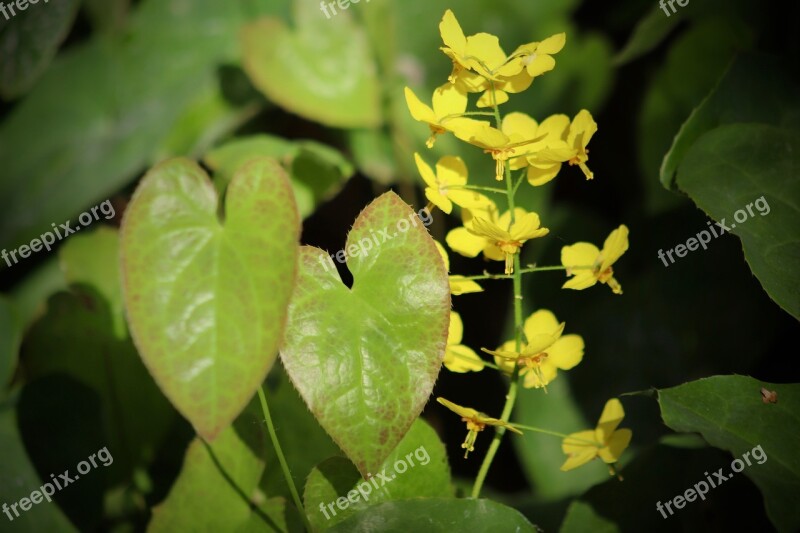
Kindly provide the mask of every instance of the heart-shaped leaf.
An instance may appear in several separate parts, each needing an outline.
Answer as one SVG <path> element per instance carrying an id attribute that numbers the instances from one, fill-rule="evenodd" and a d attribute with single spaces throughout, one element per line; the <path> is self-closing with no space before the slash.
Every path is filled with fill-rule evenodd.
<path id="1" fill-rule="evenodd" d="M 347 240 L 347 263 L 354 277 L 352 290 L 343 285 L 332 261 L 323 250 L 307 246 L 301 248 L 298 282 L 290 305 L 286 336 L 281 352 L 282 360 L 291 379 L 320 423 L 354 463 L 365 478 L 374 473 L 400 441 L 427 402 L 443 358 L 449 320 L 450 298 L 447 273 L 433 241 L 414 212 L 396 194 L 389 192 L 376 199 L 359 215 Z"/>
<path id="2" fill-rule="evenodd" d="M 283 21 L 275 18 L 266 18 L 246 26 L 243 32 L 244 66 L 254 85 L 270 99 L 288 110 L 307 118 L 333 127 L 348 127 L 375 126 L 380 122 L 379 91 L 376 69 L 365 33 L 354 23 L 347 11 L 340 11 L 334 20 L 326 20 L 317 3 L 304 0 L 294 0 L 294 18 L 297 28 L 296 32 L 287 28 Z"/>
<path id="3" fill-rule="evenodd" d="M 163 392 L 204 438 L 211 439 L 241 412 L 275 361 L 295 276 L 299 219 L 291 188 L 284 171 L 273 159 L 257 159 L 236 172 L 226 193 L 224 224 L 218 218 L 217 193 L 204 171 L 187 159 L 173 159 L 154 167 L 141 182 L 124 217 L 121 234 L 121 250 L 124 298 L 132 334 L 143 360 Z"/>

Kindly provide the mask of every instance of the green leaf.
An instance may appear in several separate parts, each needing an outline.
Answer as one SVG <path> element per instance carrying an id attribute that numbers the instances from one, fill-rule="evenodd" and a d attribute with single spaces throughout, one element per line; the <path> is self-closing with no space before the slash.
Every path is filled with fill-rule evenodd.
<path id="1" fill-rule="evenodd" d="M 17 364 L 19 345 L 21 339 L 22 327 L 20 323 L 20 318 L 13 301 L 8 298 L 4 295 L 0 294 L 0 399 L 5 395 L 5 389 L 9 383 Z"/>
<path id="2" fill-rule="evenodd" d="M 607 467 L 598 460 L 579 468 L 568 472 L 561 472 L 560 467 L 567 458 L 561 449 L 561 439 L 553 436 L 528 431 L 524 438 L 513 439 L 527 477 L 534 486 L 538 497 L 546 501 L 554 501 L 585 492 L 589 487 L 607 480 L 609 476 Z M 567 378 L 563 375 L 548 385 L 548 394 L 543 394 L 539 389 L 520 389 L 514 421 L 524 425 L 545 428 L 567 434 L 594 426 L 594 422 L 587 422 L 572 396 Z"/>
<path id="3" fill-rule="evenodd" d="M 6 503 L 10 505 L 24 497 L 30 497 L 31 492 L 40 488 L 43 484 L 31 464 L 20 438 L 17 428 L 14 411 L 8 408 L 0 410 L 0 448 L 3 452 L 0 458 L 4 480 L 0 485 L 0 502 Z M 61 512 L 58 506 L 44 501 L 33 510 L 27 512 L 21 511 L 19 517 L 15 516 L 10 528 L 16 532 L 29 533 L 37 533 L 43 531 L 51 531 L 56 533 L 77 531 Z M 3 515 L 1 520 L 5 521 L 7 517 Z"/>
<path id="4" fill-rule="evenodd" d="M 190 160 L 174 159 L 155 166 L 141 182 L 126 212 L 121 233 L 121 251 L 125 301 L 131 332 L 142 357 L 162 391 L 204 438 L 211 439 L 243 410 L 275 360 L 295 276 L 299 221 L 287 177 L 275 160 L 263 158 L 253 161 L 235 174 L 226 194 L 224 223 L 218 219 L 217 194 L 204 171 Z"/>
<path id="5" fill-rule="evenodd" d="M 618 533 L 619 529 L 614 523 L 602 517 L 596 513 L 590 504 L 576 500 L 571 503 L 567 511 L 567 513 L 559 531 L 561 533 Z"/>
<path id="6" fill-rule="evenodd" d="M 69 284 L 81 284 L 93 287 L 105 298 L 111 309 L 114 321 L 114 330 L 119 338 L 126 338 L 127 328 L 124 315 L 119 263 L 119 235 L 117 229 L 106 226 L 102 226 L 91 233 L 72 236 L 59 250 L 59 262 L 65 278 Z"/>
<path id="7" fill-rule="evenodd" d="M 677 432 L 699 432 L 711 445 L 732 452 L 734 459 L 745 460 L 742 456 L 760 447 L 758 458 L 752 453 L 748 459 L 752 464 L 744 463 L 743 473 L 757 485 L 764 496 L 768 516 L 780 531 L 797 531 L 800 526 L 800 509 L 797 505 L 797 495 L 800 490 L 800 457 L 797 453 L 797 444 L 800 440 L 800 420 L 796 417 L 800 409 L 800 384 L 774 384 L 761 382 L 747 376 L 715 376 L 659 391 L 659 402 L 664 422 Z M 760 391 L 762 387 L 777 392 L 777 404 L 763 403 Z M 729 468 L 725 468 L 724 476 L 738 476 Z"/>
<path id="8" fill-rule="evenodd" d="M 47 313 L 32 325 L 24 341 L 24 357 L 22 364 L 26 378 L 31 381 L 55 374 L 68 376 L 89 388 L 98 396 L 102 411 L 103 441 L 114 451 L 115 463 L 119 481 L 128 482 L 133 469 L 150 465 L 157 450 L 178 416 L 158 389 L 142 363 L 130 339 L 119 335 L 115 314 L 105 299 L 91 287 L 77 286 L 70 292 L 59 292 L 48 300 Z M 116 254 L 107 267 L 112 270 L 118 270 Z"/>
<path id="9" fill-rule="evenodd" d="M 3 9 L 4 18 L 0 19 L 0 96 L 6 99 L 13 99 L 26 93 L 37 81 L 47 68 L 57 51 L 58 47 L 67 35 L 76 15 L 79 1 L 75 0 L 55 1 L 51 4 L 46 0 L 38 4 L 26 1 L 21 3 L 8 2 Z M 22 11 L 19 5 L 28 5 Z"/>
<path id="10" fill-rule="evenodd" d="M 418 499 L 387 502 L 367 508 L 330 529 L 329 533 L 345 533 L 374 532 L 377 524 L 382 533 L 417 531 L 428 533 L 450 533 L 458 531 L 537 532 L 536 528 L 518 511 L 490 500 L 478 499 L 422 498 Z"/>
<path id="11" fill-rule="evenodd" d="M 123 27 L 130 8 L 131 0 L 83 0 L 83 7 L 86 11 L 93 25 L 97 30 L 111 32 L 119 31 Z"/>
<path id="12" fill-rule="evenodd" d="M 352 165 L 337 150 L 313 141 L 289 141 L 279 137 L 263 134 L 236 138 L 212 150 L 205 155 L 204 162 L 215 171 L 214 179 L 217 190 L 222 191 L 226 188 L 236 170 L 255 157 L 271 157 L 277 159 L 290 174 L 292 186 L 301 216 L 305 218 L 314 212 L 316 205 L 334 194 L 345 180 L 351 177 L 354 172 Z"/>
<path id="13" fill-rule="evenodd" d="M 208 444 L 196 437 L 187 451 L 181 471 L 167 498 L 153 509 L 153 516 L 148 528 L 149 532 L 198 531 L 302 531 L 302 526 L 295 514 L 287 515 L 287 507 L 284 498 L 268 498 L 257 488 L 264 469 L 264 461 L 251 451 L 231 427 L 223 430 L 213 444 Z"/>
<path id="14" fill-rule="evenodd" d="M 675 188 L 676 174 L 686 154 L 695 142 L 705 133 L 721 125 L 735 123 L 762 123 L 796 130 L 800 130 L 800 106 L 796 96 L 800 88 L 786 71 L 785 59 L 757 54 L 742 54 L 732 64 L 714 89 L 694 110 L 679 130 L 663 160 L 660 171 L 660 180 L 665 188 Z"/>
<path id="15" fill-rule="evenodd" d="M 0 246 L 11 250 L 49 229 L 51 224 L 64 221 L 113 194 L 153 163 L 177 120 L 212 88 L 219 86 L 218 65 L 236 62 L 238 57 L 238 30 L 245 21 L 262 13 L 281 11 L 282 2 L 194 0 L 188 9 L 185 0 L 143 0 L 130 18 L 125 34 L 114 36 L 99 35 L 85 44 L 78 44 L 57 58 L 30 94 L 16 106 L 0 125 Z M 194 132 L 199 140 L 210 133 L 205 127 Z M 41 3 L 28 10 L 58 9 Z"/>
<path id="16" fill-rule="evenodd" d="M 371 505 L 392 500 L 399 500 L 417 497 L 453 497 L 446 451 L 434 430 L 423 419 L 417 419 L 403 439 L 372 478 L 362 479 L 354 465 L 344 457 L 334 457 L 326 460 L 312 470 L 305 485 L 304 502 L 312 526 L 320 530 L 330 527 Z M 352 500 L 336 505 L 338 498 L 347 498 L 349 493 Z"/>
<path id="17" fill-rule="evenodd" d="M 290 307 L 285 341 L 281 349 L 281 358 L 292 381 L 320 423 L 364 475 L 376 471 L 400 441 L 427 402 L 443 358 L 449 320 L 450 298 L 447 276 L 443 264 L 433 241 L 417 216 L 395 193 L 389 192 L 376 199 L 360 214 L 347 238 L 347 263 L 354 279 L 352 290 L 343 285 L 332 260 L 320 248 L 302 247 L 298 280 Z"/>
<path id="18" fill-rule="evenodd" d="M 333 20 L 327 20 L 321 11 L 319 3 L 303 0 L 294 0 L 294 16 L 296 30 L 289 29 L 283 21 L 275 18 L 266 18 L 248 25 L 243 30 L 244 61 L 245 69 L 255 86 L 271 100 L 294 113 L 329 126 L 346 128 L 375 126 L 380 123 L 379 88 L 374 61 L 363 29 L 355 23 L 347 11 L 339 12 Z"/>
<path id="19" fill-rule="evenodd" d="M 638 22 L 627 42 L 623 48 L 614 59 L 615 65 L 620 66 L 630 62 L 646 54 L 659 45 L 674 28 L 682 21 L 686 11 L 680 10 L 675 14 L 668 16 L 655 4 L 650 11 Z"/>
<path id="20" fill-rule="evenodd" d="M 800 206 L 796 201 L 800 196 L 800 182 L 797 178 L 797 170 L 800 166 L 800 133 L 766 125 L 748 124 L 734 124 L 720 127 L 706 134 L 695 143 L 685 157 L 678 175 L 678 184 L 702 210 L 731 228 L 732 233 L 740 237 L 749 266 L 771 298 L 795 318 L 800 318 L 800 271 L 795 267 L 800 261 Z M 724 193 L 720 194 L 720 187 L 724 182 Z"/>

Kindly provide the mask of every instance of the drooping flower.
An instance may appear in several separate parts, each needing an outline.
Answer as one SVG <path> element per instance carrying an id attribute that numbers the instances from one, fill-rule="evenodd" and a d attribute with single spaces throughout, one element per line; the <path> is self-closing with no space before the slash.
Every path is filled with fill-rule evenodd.
<path id="1" fill-rule="evenodd" d="M 558 174 L 562 163 L 571 159 L 575 154 L 566 141 L 570 120 L 566 115 L 561 114 L 549 116 L 540 123 L 524 113 L 514 112 L 505 116 L 501 128 L 506 135 L 536 140 L 526 146 L 523 152 L 510 160 L 509 164 L 512 171 L 527 167 L 527 181 L 534 186 L 540 186 L 550 181 Z"/>
<path id="2" fill-rule="evenodd" d="M 456 84 L 461 73 L 465 71 L 474 71 L 482 77 L 488 79 L 494 79 L 492 72 L 506 61 L 506 56 L 499 44 L 499 37 L 486 33 L 480 33 L 466 37 L 452 10 L 447 9 L 439 25 L 440 32 L 444 46 L 440 48 L 453 62 L 453 69 L 448 79 L 451 84 Z"/>
<path id="3" fill-rule="evenodd" d="M 496 162 L 496 180 L 503 181 L 506 161 L 521 154 L 527 146 L 542 139 L 539 138 L 526 138 L 517 132 L 507 135 L 502 131 L 492 127 L 485 122 L 475 121 L 469 124 L 461 123 L 451 130 L 460 139 L 484 149 L 484 153 L 489 153 Z"/>
<path id="4" fill-rule="evenodd" d="M 484 255 L 491 260 L 505 260 L 505 274 L 513 273 L 514 255 L 518 254 L 523 244 L 529 240 L 545 236 L 549 233 L 549 228 L 541 228 L 539 215 L 533 212 L 528 213 L 523 208 L 515 208 L 515 221 L 511 224 L 511 212 L 505 212 L 496 222 L 477 217 L 472 222 L 470 232 L 477 236 L 486 238 L 488 246 L 484 247 Z"/>
<path id="5" fill-rule="evenodd" d="M 487 425 L 506 428 L 521 435 L 523 433 L 511 424 L 502 420 L 490 417 L 474 409 L 460 406 L 438 396 L 437 401 L 449 409 L 462 417 L 462 421 L 466 423 L 468 431 L 467 437 L 461 447 L 467 450 L 464 457 L 467 458 L 469 452 L 474 450 L 474 445 L 478 433 L 484 430 Z"/>
<path id="6" fill-rule="evenodd" d="M 632 436 L 632 431 L 628 429 L 617 429 L 624 417 L 624 410 L 619 399 L 613 398 L 606 403 L 596 428 L 571 434 L 562 441 L 562 451 L 569 457 L 561 467 L 561 471 L 568 471 L 587 463 L 598 457 L 606 463 L 612 465 L 617 461 L 629 444 Z M 615 473 L 612 466 L 611 475 Z"/>
<path id="7" fill-rule="evenodd" d="M 465 132 L 471 126 L 472 130 L 477 128 L 476 121 L 460 116 L 465 112 L 467 105 L 467 97 L 464 91 L 448 82 L 435 90 L 432 99 L 432 108 L 422 102 L 410 88 L 405 88 L 406 103 L 413 118 L 418 121 L 427 123 L 432 133 L 426 143 L 427 148 L 432 148 L 436 140 L 436 136 L 452 130 L 453 127 L 461 127 Z"/>
<path id="8" fill-rule="evenodd" d="M 467 184 L 468 170 L 461 158 L 452 156 L 442 157 L 436 164 L 436 172 L 425 162 L 419 154 L 415 152 L 415 159 L 418 170 L 427 186 L 425 192 L 427 199 L 445 213 L 450 214 L 454 203 L 462 207 L 472 207 L 486 202 L 486 197 L 476 192 L 462 188 Z"/>
<path id="9" fill-rule="evenodd" d="M 516 351 L 516 341 L 507 341 L 496 351 L 483 350 L 495 356 L 496 363 L 506 372 L 511 373 L 515 364 L 521 367 L 519 375 L 524 376 L 523 387 L 528 388 L 545 388 L 557 375 L 559 370 L 570 370 L 582 361 L 584 350 L 584 342 L 581 336 L 574 334 L 562 335 L 565 325 L 559 322 L 551 311 L 543 309 L 532 314 L 525 320 L 523 329 L 527 342 L 522 343 L 520 350 Z"/>
<path id="10" fill-rule="evenodd" d="M 473 280 L 468 279 L 464 276 L 458 275 L 452 275 L 448 277 L 450 287 L 451 295 L 455 296 L 470 293 L 482 292 L 483 288 L 478 283 Z M 448 255 L 444 248 L 438 241 L 434 241 L 435 244 L 443 260 L 448 273 L 450 270 L 450 264 Z"/>
<path id="11" fill-rule="evenodd" d="M 487 198 L 488 202 L 486 205 L 466 209 L 462 209 L 462 222 L 463 226 L 452 230 L 446 235 L 446 242 L 450 248 L 461 255 L 468 257 L 475 257 L 490 246 L 486 238 L 475 234 L 471 232 L 473 220 L 477 218 L 481 218 L 494 221 L 498 219 L 498 210 L 494 202 Z"/>
<path id="12" fill-rule="evenodd" d="M 459 314 L 451 310 L 447 344 L 443 364 L 450 371 L 459 373 L 476 372 L 483 370 L 485 365 L 482 359 L 471 349 L 461 343 L 463 334 L 463 324 Z"/>
<path id="13" fill-rule="evenodd" d="M 561 261 L 566 270 L 567 276 L 575 276 L 565 282 L 562 288 L 581 290 L 593 286 L 598 282 L 607 284 L 615 294 L 622 294 L 622 288 L 613 275 L 612 265 L 621 257 L 628 248 L 628 236 L 629 232 L 627 226 L 621 225 L 611 233 L 605 241 L 603 249 L 599 250 L 595 245 L 585 242 L 579 242 L 572 245 L 563 247 L 561 253 Z"/>
<path id="14" fill-rule="evenodd" d="M 593 179 L 593 174 L 589 169 L 587 165 L 589 151 L 587 146 L 592 137 L 597 130 L 597 125 L 588 110 L 581 110 L 575 117 L 570 125 L 567 138 L 567 144 L 575 151 L 575 155 L 568 161 L 570 165 L 577 165 L 580 167 L 587 179 Z"/>

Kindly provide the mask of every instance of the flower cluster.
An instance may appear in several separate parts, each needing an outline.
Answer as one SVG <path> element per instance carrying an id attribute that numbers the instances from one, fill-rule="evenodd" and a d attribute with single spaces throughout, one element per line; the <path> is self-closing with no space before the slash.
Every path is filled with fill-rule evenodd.
<path id="1" fill-rule="evenodd" d="M 450 59 L 453 68 L 445 83 L 434 90 L 429 107 L 409 87 L 405 88 L 406 103 L 413 118 L 427 125 L 431 133 L 425 145 L 432 149 L 438 136 L 448 134 L 483 151 L 494 159 L 494 178 L 506 188 L 470 185 L 467 165 L 458 156 L 446 155 L 431 166 L 418 152 L 413 155 L 424 184 L 427 200 L 448 215 L 458 208 L 462 224 L 445 235 L 448 248 L 463 256 L 504 262 L 503 274 L 476 276 L 450 275 L 451 293 L 455 296 L 484 290 L 475 280 L 514 279 L 515 336 L 494 350 L 481 348 L 495 359 L 491 364 L 462 342 L 464 328 L 460 315 L 452 311 L 444 365 L 451 372 L 462 373 L 495 369 L 511 378 L 511 387 L 540 388 L 544 390 L 562 372 L 574 368 L 584 358 L 584 340 L 579 334 L 564 334 L 565 326 L 550 310 L 539 309 L 522 322 L 520 275 L 545 270 L 563 270 L 568 278 L 562 288 L 581 290 L 599 283 L 608 285 L 615 294 L 622 294 L 621 284 L 615 279 L 612 266 L 628 248 L 628 228 L 623 225 L 612 231 L 601 250 L 592 243 L 580 242 L 561 248 L 561 266 L 520 268 L 520 252 L 528 242 L 547 236 L 551 230 L 543 226 L 539 215 L 515 204 L 515 194 L 524 180 L 536 188 L 556 178 L 565 163 L 578 166 L 588 181 L 595 176 L 588 166 L 589 144 L 598 127 L 588 110 L 580 110 L 573 118 L 558 113 L 539 121 L 522 112 L 512 112 L 502 116 L 499 107 L 530 87 L 535 79 L 556 68 L 555 56 L 566 46 L 566 35 L 561 33 L 517 47 L 512 54 L 506 54 L 496 36 L 484 32 L 466 36 L 452 11 L 446 10 L 439 27 L 443 44 L 441 51 Z M 497 419 L 439 397 L 439 402 L 460 416 L 467 426 L 466 455 L 473 450 L 477 435 L 488 425 L 495 426 L 501 436 L 506 429 L 518 433 L 524 429 L 563 436 L 563 451 L 569 456 L 562 469 L 568 471 L 597 457 L 613 465 L 630 441 L 630 430 L 615 430 L 624 415 L 619 400 L 609 400 L 596 429 L 567 435 L 509 423 L 515 395 L 511 393 L 502 417 Z M 507 206 L 499 207 L 486 193 L 504 195 Z M 448 273 L 450 267 L 447 252 L 437 243 Z M 476 94 L 475 111 L 467 111 L 471 94 Z M 496 448 L 493 444 L 485 460 L 490 463 Z M 480 490 L 480 475 L 472 496 Z"/>

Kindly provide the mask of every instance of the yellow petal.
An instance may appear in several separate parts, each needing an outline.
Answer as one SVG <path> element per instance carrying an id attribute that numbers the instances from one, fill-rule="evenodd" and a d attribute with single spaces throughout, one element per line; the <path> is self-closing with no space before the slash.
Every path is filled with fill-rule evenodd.
<path id="1" fill-rule="evenodd" d="M 556 114 L 548 117 L 542 121 L 537 130 L 537 135 L 547 134 L 548 139 L 559 140 L 565 140 L 568 130 L 570 124 L 570 120 L 568 116 L 564 114 Z"/>
<path id="2" fill-rule="evenodd" d="M 506 255 L 493 241 L 487 240 L 485 246 L 483 250 L 483 254 L 486 259 L 496 261 L 505 261 Z"/>
<path id="3" fill-rule="evenodd" d="M 545 39 L 538 44 L 536 49 L 537 53 L 550 54 L 554 54 L 560 52 L 564 47 L 566 40 L 566 34 L 562 32 L 551 36 Z"/>
<path id="4" fill-rule="evenodd" d="M 456 275 L 449 277 L 449 281 L 451 293 L 454 296 L 472 293 L 483 292 L 483 288 L 479 284 L 472 280 L 468 280 L 461 276 Z"/>
<path id="5" fill-rule="evenodd" d="M 460 157 L 452 156 L 446 156 L 439 159 L 436 165 L 436 174 L 438 182 L 446 186 L 455 185 L 465 185 L 467 182 L 468 171 L 466 165 Z"/>
<path id="6" fill-rule="evenodd" d="M 452 310 L 450 313 L 450 320 L 448 332 L 447 345 L 456 345 L 461 343 L 463 332 L 463 324 L 460 315 Z"/>
<path id="7" fill-rule="evenodd" d="M 551 56 L 543 54 L 538 54 L 532 59 L 528 58 L 529 62 L 526 68 L 527 74 L 532 77 L 538 76 L 553 69 L 555 66 L 555 61 Z"/>
<path id="8" fill-rule="evenodd" d="M 568 370 L 580 363 L 584 354 L 584 342 L 581 336 L 574 334 L 570 334 L 561 337 L 547 349 L 548 357 L 547 361 L 562 370 Z"/>
<path id="9" fill-rule="evenodd" d="M 612 434 L 624 418 L 624 410 L 620 401 L 616 398 L 611 398 L 605 405 L 596 429 L 596 437 L 599 442 L 603 443 L 607 443 Z"/>
<path id="10" fill-rule="evenodd" d="M 617 462 L 619 458 L 628 446 L 632 437 L 632 431 L 628 429 L 621 429 L 614 432 L 607 444 L 607 446 L 599 450 L 598 455 L 605 463 L 613 463 Z"/>
<path id="11" fill-rule="evenodd" d="M 561 259 L 562 265 L 568 269 L 568 274 L 570 268 L 578 266 L 583 267 L 592 267 L 599 256 L 600 252 L 596 246 L 590 243 L 583 242 L 579 242 L 572 245 L 563 247 L 561 253 Z M 579 270 L 574 271 L 577 274 L 587 271 Z"/>
<path id="12" fill-rule="evenodd" d="M 457 414 L 465 418 L 477 418 L 480 413 L 474 409 L 470 408 L 466 408 L 449 401 L 442 397 L 438 397 L 436 402 L 438 402 Z"/>
<path id="13" fill-rule="evenodd" d="M 509 96 L 505 91 L 495 88 L 494 97 L 492 95 L 491 89 L 487 89 L 479 98 L 476 104 L 477 108 L 484 108 L 491 107 L 505 103 L 509 100 Z"/>
<path id="14" fill-rule="evenodd" d="M 558 322 L 554 314 L 550 311 L 546 309 L 540 309 L 529 316 L 525 321 L 523 325 L 523 330 L 527 338 L 530 339 L 537 335 L 544 334 L 558 337 L 563 329 L 563 324 Z"/>
<path id="15" fill-rule="evenodd" d="M 586 448 L 579 453 L 569 456 L 565 462 L 560 468 L 561 471 L 569 471 L 585 464 L 597 457 L 597 448 Z"/>
<path id="16" fill-rule="evenodd" d="M 487 149 L 500 149 L 510 142 L 509 138 L 499 130 L 487 125 L 483 125 L 479 127 L 463 127 L 458 130 L 452 129 L 453 133 L 459 138 L 471 144 Z"/>
<path id="17" fill-rule="evenodd" d="M 562 451 L 566 454 L 570 455 L 583 453 L 586 449 L 595 450 L 599 447 L 599 443 L 595 443 L 595 432 L 592 430 L 585 430 L 578 432 L 569 434 L 562 442 Z"/>
<path id="18" fill-rule="evenodd" d="M 594 134 L 597 130 L 597 125 L 588 111 L 584 109 L 577 114 L 571 123 L 567 140 L 568 143 L 572 148 L 581 149 L 586 147 Z"/>
<path id="19" fill-rule="evenodd" d="M 485 238 L 476 236 L 470 232 L 464 227 L 460 227 L 450 231 L 446 237 L 446 242 L 451 249 L 461 255 L 468 257 L 475 257 L 484 249 L 486 242 Z"/>
<path id="20" fill-rule="evenodd" d="M 409 87 L 405 87 L 405 96 L 407 105 L 412 116 L 415 120 L 430 123 L 436 123 L 437 121 L 434 111 L 429 107 L 421 102 L 415 94 Z"/>
<path id="21" fill-rule="evenodd" d="M 451 201 L 462 208 L 471 209 L 475 209 L 486 208 L 494 204 L 486 196 L 471 190 L 463 189 L 450 189 L 447 194 Z"/>
<path id="22" fill-rule="evenodd" d="M 538 214 L 532 212 L 526 214 L 520 218 L 517 218 L 509 232 L 511 236 L 512 240 L 524 242 L 524 241 L 541 237 L 549 233 L 549 229 L 545 228 L 540 228 L 540 220 Z"/>
<path id="23" fill-rule="evenodd" d="M 531 139 L 535 137 L 539 126 L 535 120 L 525 113 L 517 112 L 513 112 L 506 115 L 502 122 L 501 131 L 510 137 L 513 134 L 518 134 L 525 139 Z"/>
<path id="24" fill-rule="evenodd" d="M 567 281 L 562 286 L 563 289 L 583 290 L 596 284 L 598 280 L 596 276 L 589 270 L 577 270 L 574 276 Z"/>
<path id="25" fill-rule="evenodd" d="M 519 93 L 528 89 L 533 82 L 533 78 L 526 73 L 528 72 L 521 68 L 516 74 L 508 76 L 504 76 L 500 78 L 500 82 L 495 87 L 509 93 Z"/>
<path id="26" fill-rule="evenodd" d="M 444 364 L 447 369 L 453 372 L 459 373 L 474 372 L 480 371 L 484 369 L 485 365 L 481 358 L 472 350 L 466 346 L 458 344 L 447 347 L 445 353 Z"/>
<path id="27" fill-rule="evenodd" d="M 420 153 L 415 153 L 414 155 L 417 168 L 423 180 L 428 187 L 434 188 L 438 188 L 437 178 L 432 169 L 423 159 L 419 154 Z"/>
<path id="28" fill-rule="evenodd" d="M 440 119 L 450 115 L 458 115 L 465 112 L 467 105 L 467 94 L 454 84 L 446 83 L 434 91 L 432 99 L 432 106 L 435 116 Z"/>
<path id="29" fill-rule="evenodd" d="M 473 234 L 488 238 L 489 239 L 495 241 L 508 241 L 512 240 L 510 234 L 506 231 L 502 229 L 492 222 L 478 217 L 472 220 L 472 226 L 470 230 Z"/>
<path id="30" fill-rule="evenodd" d="M 540 186 L 547 183 L 556 177 L 561 168 L 561 163 L 556 163 L 551 166 L 542 168 L 534 166 L 529 166 L 527 173 L 527 181 L 533 186 Z"/>
<path id="31" fill-rule="evenodd" d="M 434 205 L 443 211 L 444 213 L 449 214 L 452 212 L 452 203 L 450 199 L 445 195 L 441 194 L 438 189 L 430 188 L 430 187 L 425 189 L 425 194 L 427 199 Z"/>
<path id="32" fill-rule="evenodd" d="M 621 224 L 617 229 L 613 230 L 609 236 L 605 241 L 602 252 L 603 259 L 600 269 L 601 273 L 618 260 L 620 256 L 624 254 L 629 245 L 628 237 L 629 233 L 627 226 Z"/>
<path id="33" fill-rule="evenodd" d="M 467 37 L 467 55 L 472 56 L 471 63 L 473 70 L 487 77 L 491 77 L 489 70 L 495 70 L 506 61 L 506 56 L 499 43 L 498 37 L 494 35 L 486 33 L 480 33 Z"/>
<path id="34" fill-rule="evenodd" d="M 458 53 L 464 53 L 467 41 L 462 29 L 453 12 L 449 8 L 445 13 L 439 25 L 440 33 L 444 44 Z"/>

